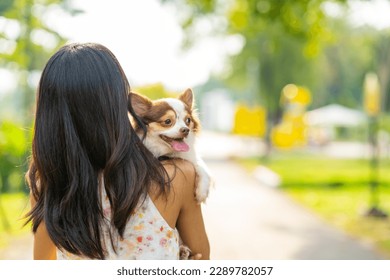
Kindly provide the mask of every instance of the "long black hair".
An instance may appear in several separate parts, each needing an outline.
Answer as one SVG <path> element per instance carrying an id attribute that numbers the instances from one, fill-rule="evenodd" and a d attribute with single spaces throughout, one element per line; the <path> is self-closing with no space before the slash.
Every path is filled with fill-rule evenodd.
<path id="1" fill-rule="evenodd" d="M 29 212 L 27 222 L 32 221 L 33 232 L 37 231 L 39 224 L 44 221 L 49 235 L 56 246 L 73 254 L 85 256 L 94 259 L 104 259 L 106 252 L 102 242 L 103 234 L 101 230 L 103 215 L 99 185 L 99 176 L 104 178 L 104 186 L 111 205 L 111 223 L 122 238 L 127 222 L 131 214 L 146 195 L 152 186 L 157 185 L 163 194 L 170 188 L 167 174 L 163 166 L 143 145 L 131 126 L 128 117 L 128 109 L 139 125 L 144 126 L 128 103 L 130 85 L 119 63 L 111 51 L 102 45 L 89 43 L 87 44 L 70 44 L 63 47 L 50 58 L 43 71 L 37 92 L 37 101 L 31 161 L 27 177 L 33 195 L 37 202 L 36 206 Z"/>

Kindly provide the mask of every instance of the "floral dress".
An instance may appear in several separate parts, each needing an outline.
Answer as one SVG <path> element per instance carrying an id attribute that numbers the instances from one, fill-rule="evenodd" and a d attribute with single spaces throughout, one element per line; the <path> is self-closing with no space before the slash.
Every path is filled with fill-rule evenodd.
<path id="1" fill-rule="evenodd" d="M 122 240 L 117 234 L 113 234 L 113 244 L 111 246 L 110 233 L 110 225 L 109 221 L 111 216 L 111 210 L 109 201 L 104 189 L 102 188 L 104 216 L 108 222 L 102 226 L 105 247 L 108 253 L 106 259 L 150 260 L 163 259 L 171 259 L 175 260 L 179 259 L 179 235 L 177 229 L 171 228 L 161 215 L 148 194 L 146 199 L 136 210 L 129 220 Z M 57 249 L 57 259 L 88 259 L 88 258 L 71 254 L 68 252 Z M 116 254 L 113 248 L 114 245 L 116 249 Z"/>

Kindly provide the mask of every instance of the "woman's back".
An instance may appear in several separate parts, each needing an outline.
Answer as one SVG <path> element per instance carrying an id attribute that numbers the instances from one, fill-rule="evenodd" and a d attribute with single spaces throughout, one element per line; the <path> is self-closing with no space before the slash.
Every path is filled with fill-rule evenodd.
<path id="1" fill-rule="evenodd" d="M 166 194 L 160 194 L 156 187 L 147 195 L 145 200 L 130 217 L 122 239 L 116 231 L 112 233 L 114 244 L 111 244 L 110 231 L 111 209 L 106 193 L 102 187 L 102 202 L 103 210 L 106 221 L 102 228 L 104 243 L 107 249 L 106 259 L 179 259 L 179 233 L 184 244 L 191 248 L 194 254 L 200 253 L 202 259 L 209 259 L 210 248 L 205 230 L 200 206 L 195 199 L 195 171 L 191 163 L 177 158 L 177 160 L 165 162 L 164 167 L 172 179 L 170 192 Z M 43 221 L 35 234 L 34 249 L 34 259 L 48 259 L 52 258 L 63 259 L 89 259 L 85 257 L 72 254 L 63 250 L 59 250 L 50 239 Z M 31 194 L 32 207 L 37 203 Z"/>
<path id="2" fill-rule="evenodd" d="M 105 248 L 107 252 L 106 259 L 118 259 L 135 260 L 139 259 L 146 260 L 161 259 L 172 260 L 179 259 L 179 235 L 177 229 L 170 226 L 165 220 L 157 209 L 149 195 L 146 196 L 145 201 L 136 208 L 135 212 L 131 215 L 126 227 L 122 239 L 116 232 L 112 230 L 111 221 L 111 207 L 106 193 L 102 187 L 102 203 L 105 220 L 102 224 L 102 230 Z M 57 249 L 57 259 L 85 259 L 81 256 L 79 256 Z M 111 233 L 112 239 L 110 237 Z"/>

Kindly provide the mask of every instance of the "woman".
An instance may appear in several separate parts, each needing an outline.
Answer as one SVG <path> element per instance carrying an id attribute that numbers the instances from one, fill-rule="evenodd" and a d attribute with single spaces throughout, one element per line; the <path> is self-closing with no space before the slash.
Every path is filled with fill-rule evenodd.
<path id="1" fill-rule="evenodd" d="M 130 86 L 119 63 L 111 51 L 99 44 L 71 44 L 63 47 L 50 58 L 43 71 L 37 93 L 36 115 L 32 148 L 32 157 L 27 177 L 31 192 L 31 209 L 27 220 L 32 222 L 34 237 L 34 259 L 177 259 L 179 255 L 178 232 L 186 245 L 194 252 L 199 253 L 195 258 L 209 259 L 209 246 L 200 207 L 194 197 L 195 174 L 192 164 L 179 160 L 160 162 L 145 148 L 130 125 L 128 115 L 128 96 Z M 130 112 L 139 124 L 143 125 L 130 107 Z"/>

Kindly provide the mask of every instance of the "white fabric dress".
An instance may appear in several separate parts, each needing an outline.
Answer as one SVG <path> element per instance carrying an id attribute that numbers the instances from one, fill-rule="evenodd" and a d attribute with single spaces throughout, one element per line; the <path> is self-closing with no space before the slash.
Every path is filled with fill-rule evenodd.
<path id="1" fill-rule="evenodd" d="M 171 228 L 161 215 L 149 196 L 148 196 L 143 204 L 139 206 L 129 220 L 124 233 L 124 237 L 122 240 L 117 234 L 113 237 L 116 254 L 112 247 L 109 233 L 110 225 L 111 210 L 108 198 L 103 187 L 103 201 L 102 199 L 104 213 L 107 223 L 102 226 L 105 247 L 108 253 L 105 259 L 149 260 L 168 259 L 179 260 L 179 235 L 177 229 Z M 86 257 L 74 255 L 57 249 L 57 259 L 61 260 L 88 259 Z"/>

